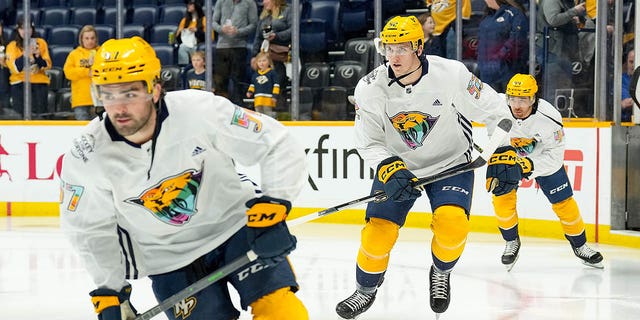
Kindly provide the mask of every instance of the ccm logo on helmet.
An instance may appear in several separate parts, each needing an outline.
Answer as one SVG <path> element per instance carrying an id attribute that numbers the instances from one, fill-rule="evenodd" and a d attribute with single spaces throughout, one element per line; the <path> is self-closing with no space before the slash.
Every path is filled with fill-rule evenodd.
<path id="1" fill-rule="evenodd" d="M 101 70 L 101 72 L 107 72 L 122 71 L 123 68 L 121 67 L 106 67 Z"/>

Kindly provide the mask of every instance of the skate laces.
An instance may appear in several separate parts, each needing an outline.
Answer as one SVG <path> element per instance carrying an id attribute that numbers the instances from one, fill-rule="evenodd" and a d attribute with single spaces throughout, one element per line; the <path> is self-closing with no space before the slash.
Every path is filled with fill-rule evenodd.
<path id="1" fill-rule="evenodd" d="M 508 241 L 506 243 L 503 255 L 515 255 L 519 249 L 520 243 L 518 239 L 510 241 Z"/>
<path id="2" fill-rule="evenodd" d="M 373 293 L 369 294 L 370 293 L 364 293 L 357 290 L 348 298 L 343 302 L 353 310 L 359 310 L 363 308 L 363 307 L 367 305 L 374 295 Z"/>
<path id="3" fill-rule="evenodd" d="M 573 249 L 578 256 L 586 258 L 590 258 L 595 255 L 597 254 L 597 252 L 589 247 L 585 244 L 581 246 Z"/>
<path id="4" fill-rule="evenodd" d="M 431 294 L 433 298 L 440 299 L 447 299 L 448 292 L 447 288 L 448 282 L 448 274 L 444 273 L 434 270 L 431 275 L 431 288 L 432 286 Z"/>

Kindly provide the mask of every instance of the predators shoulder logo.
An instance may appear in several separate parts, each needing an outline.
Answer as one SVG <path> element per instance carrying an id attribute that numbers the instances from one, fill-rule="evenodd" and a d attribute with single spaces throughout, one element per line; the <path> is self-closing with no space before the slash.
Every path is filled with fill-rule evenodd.
<path id="1" fill-rule="evenodd" d="M 189 220 L 196 212 L 195 206 L 202 176 L 202 172 L 191 169 L 175 176 L 166 178 L 156 185 L 144 191 L 140 196 L 125 200 L 125 202 L 142 206 L 152 213 L 158 219 L 170 225 L 179 226 L 186 224 Z"/>
<path id="2" fill-rule="evenodd" d="M 390 118 L 390 120 L 395 128 L 401 136 L 406 145 L 411 149 L 415 149 L 422 146 L 424 141 L 440 117 L 434 117 L 428 114 L 415 111 L 416 112 L 405 112 L 399 113 Z"/>
<path id="3" fill-rule="evenodd" d="M 529 155 L 534 151 L 536 144 L 537 143 L 535 139 L 525 138 L 511 138 L 510 144 L 516 149 L 517 153 L 520 157 L 524 157 Z"/>

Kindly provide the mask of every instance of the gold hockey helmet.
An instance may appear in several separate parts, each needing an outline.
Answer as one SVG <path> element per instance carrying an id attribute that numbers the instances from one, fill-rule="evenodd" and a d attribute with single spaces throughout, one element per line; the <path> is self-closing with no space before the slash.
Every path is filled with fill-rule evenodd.
<path id="1" fill-rule="evenodd" d="M 94 85 L 102 85 L 140 81 L 144 81 L 147 87 L 148 93 L 152 92 L 153 86 L 160 78 L 161 65 L 154 50 L 145 40 L 137 36 L 131 38 L 115 39 L 111 39 L 105 42 L 99 49 L 96 54 L 92 68 L 92 80 Z"/>
<path id="2" fill-rule="evenodd" d="M 506 91 L 506 95 L 510 96 L 529 97 L 534 97 L 538 90 L 536 79 L 532 75 L 528 74 L 515 74 L 509 81 L 507 85 Z"/>
<path id="3" fill-rule="evenodd" d="M 415 16 L 396 16 L 389 20 L 381 32 L 380 36 L 382 44 L 394 44 L 406 42 L 410 42 L 413 50 L 417 50 L 419 46 L 423 44 L 424 38 L 424 32 L 420 23 Z"/>

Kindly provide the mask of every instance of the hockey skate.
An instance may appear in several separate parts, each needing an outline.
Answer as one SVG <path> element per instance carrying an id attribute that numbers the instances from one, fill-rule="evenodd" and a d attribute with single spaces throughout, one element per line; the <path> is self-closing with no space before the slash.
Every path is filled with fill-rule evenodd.
<path id="1" fill-rule="evenodd" d="M 430 304 L 431 308 L 436 314 L 436 319 L 438 319 L 440 314 L 446 311 L 449 305 L 450 299 L 450 272 L 445 272 L 441 271 L 432 265 L 430 271 L 429 275 L 430 285 Z"/>
<path id="2" fill-rule="evenodd" d="M 581 259 L 583 264 L 595 268 L 602 269 L 605 267 L 602 263 L 603 259 L 602 255 L 598 252 L 592 249 L 585 243 L 585 244 L 579 247 L 572 247 L 574 253 L 577 257 Z"/>
<path id="3" fill-rule="evenodd" d="M 506 266 L 508 273 L 512 269 L 517 260 L 519 255 L 519 251 L 521 244 L 519 237 L 511 241 L 507 241 L 501 258 L 502 264 Z"/>
<path id="4" fill-rule="evenodd" d="M 376 295 L 377 291 L 371 293 L 367 293 L 357 290 L 350 296 L 337 304 L 336 309 L 337 314 L 343 319 L 355 319 L 361 314 L 368 310 L 371 306 L 375 300 Z"/>

